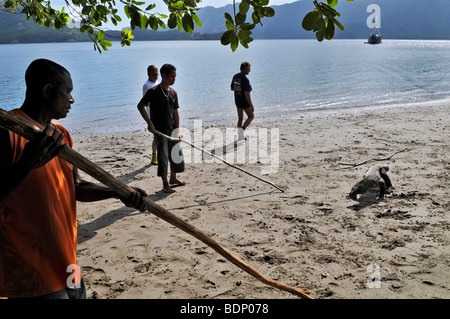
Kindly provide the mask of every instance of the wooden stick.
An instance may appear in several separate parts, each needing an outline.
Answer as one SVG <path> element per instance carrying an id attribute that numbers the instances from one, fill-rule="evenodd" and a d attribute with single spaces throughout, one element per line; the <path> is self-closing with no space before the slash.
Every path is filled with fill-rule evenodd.
<path id="1" fill-rule="evenodd" d="M 153 214 L 185 232 L 193 236 L 206 244 L 232 263 L 241 269 L 265 284 L 281 290 L 286 291 L 305 299 L 314 299 L 309 295 L 309 291 L 300 290 L 276 281 L 263 275 L 224 248 L 216 241 L 198 229 L 146 198 L 144 198 L 145 204 L 148 211 Z M 132 188 L 124 184 L 107 172 L 66 145 L 58 156 L 74 165 L 105 185 L 109 187 L 121 196 L 127 198 L 137 191 Z M 0 127 L 11 131 L 24 137 L 29 140 L 35 139 L 36 135 L 42 132 L 40 128 L 26 120 L 8 113 L 0 108 Z"/>
<path id="2" fill-rule="evenodd" d="M 364 161 L 360 163 L 353 164 L 347 163 L 337 163 L 340 165 L 350 166 L 350 168 L 360 166 L 371 162 L 382 161 L 386 161 L 391 159 L 395 155 L 405 151 L 415 142 L 413 140 L 408 146 L 394 153 L 390 156 L 385 158 L 374 158 Z"/>
<path id="3" fill-rule="evenodd" d="M 228 162 L 220 157 L 217 156 L 195 145 L 180 138 L 179 139 L 169 136 L 158 131 L 155 131 L 155 134 L 159 135 L 163 137 L 172 141 L 178 142 L 180 141 L 185 143 L 221 161 L 226 164 L 247 174 L 274 187 L 284 193 L 285 191 L 279 186 L 269 181 L 255 175 L 239 167 Z"/>

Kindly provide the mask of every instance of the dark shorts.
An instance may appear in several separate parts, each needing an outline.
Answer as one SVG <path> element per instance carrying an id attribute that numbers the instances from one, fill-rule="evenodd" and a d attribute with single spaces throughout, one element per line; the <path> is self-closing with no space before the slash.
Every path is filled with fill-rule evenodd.
<path id="1" fill-rule="evenodd" d="M 157 176 L 162 177 L 168 177 L 168 169 L 170 163 L 170 171 L 174 173 L 179 173 L 184 172 L 185 168 L 184 158 L 181 146 L 181 142 L 174 142 L 167 139 L 158 135 L 154 135 L 154 140 L 156 144 L 157 148 L 157 159 L 158 163 Z"/>
<path id="2" fill-rule="evenodd" d="M 236 92 L 234 97 L 235 97 L 234 101 L 237 108 L 245 109 L 251 106 L 247 99 L 244 95 L 244 92 L 242 92 L 242 94 L 237 95 Z"/>

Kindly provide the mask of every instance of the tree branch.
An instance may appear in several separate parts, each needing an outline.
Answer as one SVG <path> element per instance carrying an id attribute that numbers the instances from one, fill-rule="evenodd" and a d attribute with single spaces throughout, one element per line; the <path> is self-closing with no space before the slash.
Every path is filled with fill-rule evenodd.
<path id="1" fill-rule="evenodd" d="M 343 169 L 355 167 L 363 165 L 371 162 L 384 161 L 390 160 L 390 159 L 396 155 L 409 149 L 409 148 L 414 142 L 415 141 L 411 141 L 409 145 L 406 147 L 394 153 L 390 156 L 383 158 L 373 158 L 360 163 L 355 164 L 343 163 L 339 163 L 337 164 L 342 165 L 348 166 L 350 167 L 341 168 Z"/>

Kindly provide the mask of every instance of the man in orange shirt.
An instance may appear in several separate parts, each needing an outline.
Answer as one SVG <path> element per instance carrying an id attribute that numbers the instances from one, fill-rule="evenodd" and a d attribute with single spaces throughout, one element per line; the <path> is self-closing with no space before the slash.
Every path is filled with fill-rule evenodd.
<path id="1" fill-rule="evenodd" d="M 25 77 L 27 88 L 25 100 L 21 108 L 9 111 L 35 124 L 44 130 L 40 137 L 30 142 L 14 133 L 0 130 L 0 297 L 18 298 L 23 297 L 64 298 L 86 298 L 86 291 L 76 258 L 77 232 L 76 201 L 94 201 L 112 198 L 119 198 L 128 206 L 144 211 L 145 207 L 142 196 L 148 196 L 143 190 L 136 188 L 136 192 L 129 199 L 121 198 L 109 188 L 82 180 L 76 167 L 57 157 L 65 143 L 72 148 L 72 140 L 69 134 L 62 126 L 50 121 L 66 117 L 74 101 L 71 95 L 73 87 L 70 74 L 65 68 L 49 60 L 41 59 L 32 62 L 26 72 Z"/>

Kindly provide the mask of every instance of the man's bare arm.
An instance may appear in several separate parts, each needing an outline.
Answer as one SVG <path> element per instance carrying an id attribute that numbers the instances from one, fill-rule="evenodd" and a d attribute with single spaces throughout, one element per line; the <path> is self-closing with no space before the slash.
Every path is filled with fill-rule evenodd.
<path id="1" fill-rule="evenodd" d="M 141 103 L 138 103 L 137 107 L 142 117 L 146 122 L 148 126 L 148 130 L 154 134 L 155 128 L 146 110 L 145 109 L 146 106 L 149 106 L 150 108 L 150 104 L 147 105 L 140 102 Z"/>
<path id="2" fill-rule="evenodd" d="M 146 192 L 139 188 L 133 188 L 137 191 L 128 198 L 123 198 L 114 191 L 108 187 L 101 184 L 97 184 L 86 181 L 82 179 L 77 168 L 74 166 L 73 170 L 73 174 L 75 186 L 76 197 L 77 201 L 86 202 L 91 202 L 103 200 L 108 199 L 120 199 L 125 205 L 129 207 L 133 207 L 141 211 L 145 211 L 146 209 L 143 198 L 148 196 Z"/>

